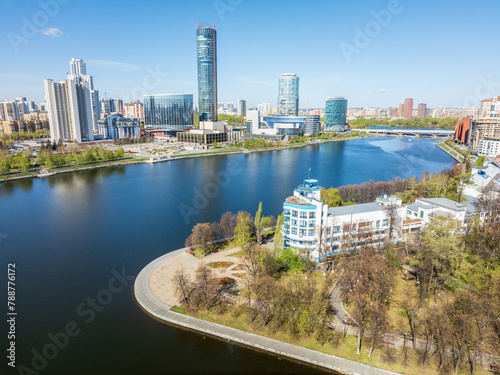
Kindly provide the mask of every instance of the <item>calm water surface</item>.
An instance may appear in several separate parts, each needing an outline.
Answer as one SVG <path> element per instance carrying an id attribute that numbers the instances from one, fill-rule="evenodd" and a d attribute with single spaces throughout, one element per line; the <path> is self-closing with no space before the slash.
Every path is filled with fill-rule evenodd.
<path id="1" fill-rule="evenodd" d="M 45 374 L 162 374 L 197 373 L 322 373 L 317 370 L 266 354 L 232 345 L 157 322 L 142 311 L 135 302 L 132 282 L 112 297 L 111 301 L 92 316 L 88 312 L 87 298 L 94 298 L 106 288 L 113 277 L 112 270 L 135 276 L 148 263 L 159 256 L 182 246 L 193 225 L 198 222 L 215 221 L 226 211 L 246 210 L 254 214 L 261 200 L 266 214 L 279 215 L 284 200 L 311 170 L 311 176 L 327 187 L 417 175 L 426 170 L 436 172 L 456 164 L 453 160 L 433 144 L 436 140 L 425 139 L 370 138 L 310 146 L 300 149 L 188 159 L 156 164 L 109 168 L 63 174 L 43 179 L 31 179 L 0 183 L 0 266 L 6 283 L 7 263 L 16 262 L 17 363 L 30 367 L 33 356 L 45 348 L 54 356 L 40 373 Z M 55 354 L 51 351 L 49 334 L 63 331 L 70 321 L 79 327 L 79 334 Z M 5 288 L 1 288 L 0 298 L 6 302 Z M 6 352 L 8 342 L 4 337 L 1 348 Z M 1 373 L 8 369 L 4 356 Z"/>

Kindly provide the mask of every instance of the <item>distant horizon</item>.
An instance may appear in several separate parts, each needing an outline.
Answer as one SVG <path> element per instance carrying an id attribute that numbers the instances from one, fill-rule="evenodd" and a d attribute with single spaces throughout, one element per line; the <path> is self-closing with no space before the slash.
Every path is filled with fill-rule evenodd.
<path id="1" fill-rule="evenodd" d="M 480 100 L 500 95 L 500 74 L 497 67 L 500 51 L 490 48 L 500 4 L 492 0 L 484 0 L 470 7 L 460 6 L 450 0 L 437 3 L 426 0 L 417 3 L 406 0 L 379 1 L 365 0 L 354 3 L 319 0 L 307 4 L 310 12 L 301 11 L 303 3 L 296 1 L 275 1 L 271 3 L 261 0 L 235 2 L 226 0 L 207 2 L 202 0 L 158 2 L 149 0 L 130 7 L 114 1 L 102 3 L 94 0 L 61 4 L 55 0 L 53 8 L 44 7 L 34 0 L 26 1 L 21 8 L 14 0 L 0 0 L 0 12 L 10 15 L 0 26 L 3 36 L 0 41 L 4 57 L 0 74 L 0 100 L 9 100 L 21 96 L 39 103 L 44 102 L 44 79 L 65 80 L 71 58 L 77 57 L 84 60 L 101 98 L 108 97 L 129 101 L 142 100 L 142 94 L 192 93 L 197 103 L 196 39 L 195 28 L 201 19 L 217 25 L 218 71 L 218 94 L 220 102 L 235 102 L 245 98 L 250 108 L 266 102 L 275 108 L 278 94 L 278 79 L 282 73 L 296 73 L 300 79 L 300 108 L 322 108 L 328 96 L 344 96 L 356 108 L 383 108 L 396 107 L 409 97 L 432 108 L 443 106 L 447 108 L 479 107 Z M 488 50 L 488 59 L 475 59 L 473 64 L 461 56 L 470 44 L 477 51 Z M 457 19 L 481 19 L 478 23 L 466 29 Z M 132 20 L 138 27 L 123 28 L 123 19 Z M 97 7 L 100 11 L 87 18 L 80 16 Z M 338 15 L 332 23 L 331 14 Z"/>

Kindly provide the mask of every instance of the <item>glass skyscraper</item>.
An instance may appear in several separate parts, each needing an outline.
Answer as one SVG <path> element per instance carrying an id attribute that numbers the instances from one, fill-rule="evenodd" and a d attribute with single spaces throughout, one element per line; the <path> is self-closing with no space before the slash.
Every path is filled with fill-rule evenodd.
<path id="1" fill-rule="evenodd" d="M 160 94 L 156 95 L 143 95 L 145 127 L 168 131 L 175 130 L 180 130 L 193 127 L 194 121 L 193 94 Z"/>
<path id="2" fill-rule="evenodd" d="M 278 111 L 279 115 L 290 116 L 297 116 L 299 107 L 299 79 L 296 74 L 289 73 L 285 73 L 280 76 L 279 82 L 278 105 Z"/>
<path id="3" fill-rule="evenodd" d="M 330 97 L 326 99 L 325 112 L 325 131 L 331 131 L 342 132 L 346 130 L 347 120 L 347 99 L 340 97 L 332 98 L 334 97 Z"/>
<path id="4" fill-rule="evenodd" d="M 199 116 L 200 121 L 217 121 L 217 57 L 216 34 L 216 29 L 215 25 L 208 25 L 201 23 L 196 24 L 197 38 L 197 59 L 198 81 Z"/>

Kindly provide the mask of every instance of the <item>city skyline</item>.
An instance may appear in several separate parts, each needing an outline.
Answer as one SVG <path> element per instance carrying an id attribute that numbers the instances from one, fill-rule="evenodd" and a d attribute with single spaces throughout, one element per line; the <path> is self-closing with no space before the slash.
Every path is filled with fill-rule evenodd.
<path id="1" fill-rule="evenodd" d="M 11 1 L 5 0 L 0 3 L 0 9 L 12 15 L 0 28 L 4 37 L 0 43 L 5 56 L 0 73 L 0 100 L 23 96 L 39 102 L 43 101 L 43 79 L 68 70 L 67 61 L 74 57 L 82 58 L 93 73 L 96 89 L 127 102 L 142 98 L 142 94 L 155 94 L 197 91 L 196 66 L 196 48 L 194 25 L 202 19 L 218 25 L 218 101 L 225 102 L 246 98 L 249 109 L 264 101 L 276 106 L 277 77 L 284 72 L 295 72 L 302 80 L 299 108 L 323 107 L 325 98 L 331 96 L 348 96 L 351 107 L 396 107 L 402 98 L 412 97 L 431 108 L 442 105 L 449 107 L 478 106 L 480 98 L 494 96 L 500 89 L 495 63 L 500 52 L 489 48 L 491 58 L 477 61 L 472 65 L 456 56 L 472 44 L 477 51 L 489 46 L 487 35 L 491 33 L 497 2 L 490 1 L 465 9 L 447 2 L 425 6 L 425 2 L 400 1 L 394 9 L 389 7 L 387 2 L 373 1 L 339 6 L 320 0 L 310 5 L 313 15 L 298 11 L 293 2 L 266 4 L 261 1 L 228 5 L 225 1 L 213 2 L 194 1 L 189 7 L 185 2 L 172 1 L 164 5 L 148 1 L 133 9 L 134 19 L 142 25 L 140 29 L 122 30 L 122 48 L 119 44 L 112 48 L 87 42 L 94 37 L 105 38 L 111 34 L 116 42 L 116 24 L 124 16 L 131 17 L 131 7 L 116 7 L 113 3 L 99 4 L 105 9 L 84 24 L 77 16 L 84 5 L 76 3 L 58 4 L 58 11 L 46 12 L 46 17 L 33 24 L 34 10 L 28 13 Z M 280 48 L 295 52 L 292 59 L 276 53 L 276 38 L 287 22 L 295 22 L 299 27 L 287 31 L 287 35 L 280 40 Z M 480 17 L 482 22 L 466 30 L 456 22 L 457 17 Z M 328 13 L 334 10 L 343 14 L 333 23 L 327 20 Z M 173 33 L 177 36 L 161 42 L 164 48 L 156 48 L 161 36 Z M 366 41 L 359 37 L 359 30 L 371 33 Z M 34 25 L 35 32 L 25 33 L 27 24 Z M 108 17 L 105 12 L 112 9 L 118 17 Z M 249 26 L 257 19 L 260 27 L 255 30 Z M 491 10 L 486 15 L 481 12 L 485 5 Z M 87 33 L 75 32 L 85 26 Z M 105 16 L 106 22 L 102 28 L 93 26 L 101 25 Z M 33 10 L 41 6 L 34 2 Z M 164 22 L 156 22 L 162 16 Z"/>

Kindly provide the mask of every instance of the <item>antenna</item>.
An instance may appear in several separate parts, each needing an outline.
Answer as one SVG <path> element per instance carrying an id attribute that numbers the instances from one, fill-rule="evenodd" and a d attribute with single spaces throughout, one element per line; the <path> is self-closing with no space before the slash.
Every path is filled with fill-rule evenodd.
<path id="1" fill-rule="evenodd" d="M 311 166 L 310 168 L 309 166 L 309 174 L 308 179 L 310 179 Z"/>

